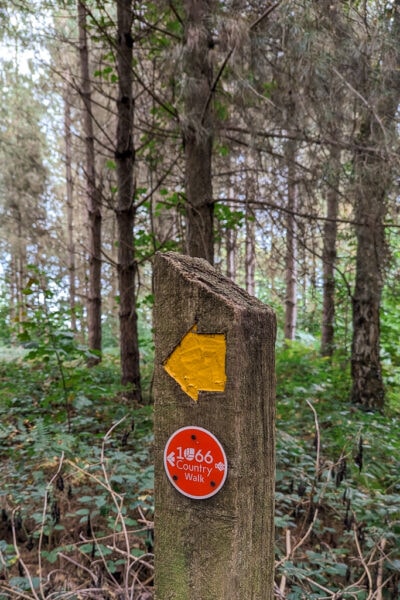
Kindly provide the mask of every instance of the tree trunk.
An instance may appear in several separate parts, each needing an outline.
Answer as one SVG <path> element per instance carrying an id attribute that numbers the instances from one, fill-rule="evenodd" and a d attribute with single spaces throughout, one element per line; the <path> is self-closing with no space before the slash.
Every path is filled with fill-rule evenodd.
<path id="1" fill-rule="evenodd" d="M 134 252 L 134 222 L 135 216 L 134 193 L 134 167 L 135 155 L 133 139 L 134 108 L 133 91 L 133 74 L 132 69 L 133 53 L 132 22 L 133 18 L 131 0 L 117 0 L 117 63 L 119 94 L 117 102 L 117 109 L 118 115 L 116 149 L 115 155 L 118 190 L 116 215 L 118 227 L 118 272 L 120 303 L 119 321 L 120 325 L 120 348 L 122 379 L 122 384 L 132 384 L 132 398 L 141 402 L 141 388 L 138 339 L 135 284 L 137 267 Z"/>
<path id="2" fill-rule="evenodd" d="M 367 410 L 382 410 L 384 406 L 384 390 L 380 358 L 380 307 L 384 279 L 383 270 L 386 258 L 385 238 L 383 220 L 386 213 L 386 192 L 390 181 L 382 171 L 384 166 L 378 153 L 374 154 L 369 151 L 372 144 L 371 133 L 372 122 L 368 119 L 362 126 L 363 133 L 355 160 L 356 185 L 355 190 L 356 197 L 355 212 L 357 245 L 356 262 L 356 282 L 352 301 L 353 317 L 353 332 L 351 362 L 352 386 L 352 402 Z"/>
<path id="3" fill-rule="evenodd" d="M 371 98 L 370 102 L 362 104 L 360 131 L 354 156 L 355 190 L 355 214 L 357 245 L 356 268 L 356 279 L 352 305 L 353 311 L 353 331 L 351 365 L 352 381 L 351 401 L 366 410 L 384 410 L 384 390 L 380 357 L 380 317 L 381 301 L 387 257 L 384 223 L 387 210 L 386 200 L 393 184 L 394 168 L 392 160 L 392 137 L 395 132 L 395 119 L 400 96 L 400 56 L 399 52 L 400 26 L 400 1 L 396 0 L 393 7 L 393 19 L 386 50 L 381 66 L 380 88 L 375 89 L 375 66 L 368 63 L 363 65 L 364 87 L 361 91 L 364 98 Z"/>
<path id="4" fill-rule="evenodd" d="M 213 141 L 211 108 L 212 90 L 212 65 L 209 57 L 211 44 L 210 22 L 212 14 L 213 0 L 185 0 L 185 31 L 184 68 L 186 77 L 185 90 L 185 118 L 183 128 L 183 137 L 185 153 L 185 179 L 187 202 L 187 252 L 190 256 L 204 258 L 212 264 L 214 259 L 212 178 L 211 174 L 212 162 L 212 145 Z"/>
<path id="5" fill-rule="evenodd" d="M 236 258 L 237 240 L 237 236 L 236 231 L 232 228 L 228 228 L 226 231 L 226 276 L 231 280 L 235 281 L 236 277 Z"/>
<path id="6" fill-rule="evenodd" d="M 357 240 L 356 279 L 352 305 L 353 311 L 353 331 L 351 365 L 352 383 L 352 402 L 360 405 L 366 409 L 375 409 L 382 410 L 384 406 L 384 390 L 380 358 L 380 309 L 383 284 L 383 267 L 385 256 L 384 232 L 382 222 L 384 213 L 383 204 L 383 198 L 367 197 L 359 200 L 357 208 Z"/>
<path id="7" fill-rule="evenodd" d="M 286 222 L 286 245 L 285 268 L 286 285 L 284 337 L 288 340 L 295 340 L 297 320 L 297 249 L 295 212 L 297 208 L 297 196 L 298 192 L 297 188 L 295 160 L 296 148 L 294 142 L 288 142 L 287 147 L 286 154 L 288 169 L 287 215 Z"/>
<path id="8" fill-rule="evenodd" d="M 255 265 L 256 261 L 255 252 L 255 222 L 247 206 L 246 209 L 246 229 L 245 252 L 245 290 L 251 295 L 255 296 Z"/>
<path id="9" fill-rule="evenodd" d="M 335 269 L 337 253 L 336 249 L 337 237 L 338 200 L 339 196 L 338 190 L 339 182 L 340 152 L 334 145 L 331 149 L 331 161 L 330 163 L 331 175 L 328 182 L 329 187 L 327 193 L 327 219 L 324 226 L 323 247 L 323 309 L 321 335 L 321 356 L 332 356 L 334 348 L 334 327 L 335 305 Z"/>
<path id="10" fill-rule="evenodd" d="M 226 276 L 236 282 L 237 272 L 237 232 L 236 228 L 227 226 L 225 236 L 226 258 Z M 232 174 L 231 182 L 228 193 L 228 197 L 235 198 L 236 196 L 236 187 L 235 176 Z M 232 171 L 234 171 L 235 161 L 231 157 L 230 163 L 232 166 Z M 228 208 L 234 211 L 234 207 L 233 203 L 228 202 Z"/>
<path id="11" fill-rule="evenodd" d="M 96 186 L 94 137 L 92 111 L 91 87 L 89 65 L 89 55 L 86 30 L 86 22 L 87 12 L 84 0 L 78 0 L 78 16 L 81 81 L 81 96 L 84 104 L 83 121 L 86 154 L 85 159 L 85 167 L 87 204 L 89 227 L 89 282 L 87 319 L 88 317 L 88 340 L 89 348 L 97 353 L 98 357 L 92 357 L 89 361 L 89 366 L 98 363 L 101 359 L 102 336 L 101 325 L 101 233 L 102 223 L 100 195 Z"/>
<path id="12" fill-rule="evenodd" d="M 16 270 L 15 261 L 15 257 L 13 253 L 10 253 L 10 259 L 8 268 L 5 275 L 5 280 L 8 284 L 9 290 L 9 313 L 11 322 L 17 323 L 18 312 L 17 293 Z M 11 339 L 13 343 L 16 341 L 16 332 L 15 328 L 11 328 Z"/>
<path id="13" fill-rule="evenodd" d="M 64 98 L 64 126 L 65 148 L 66 184 L 67 229 L 67 243 L 68 261 L 69 283 L 69 299 L 71 314 L 71 327 L 72 331 L 76 331 L 77 327 L 76 320 L 76 310 L 75 299 L 76 301 L 75 258 L 74 227 L 73 183 L 72 170 L 71 115 L 71 106 L 68 91 L 66 91 Z"/>
<path id="14" fill-rule="evenodd" d="M 111 264 L 117 265 L 116 269 L 111 269 L 110 276 L 110 293 L 109 312 L 112 316 L 112 339 L 117 341 L 119 346 L 119 305 L 118 301 L 119 291 L 118 270 L 118 244 L 114 243 L 114 240 L 117 240 L 117 229 L 116 214 L 111 225 L 111 238 L 113 242 L 111 250 Z"/>
<path id="15" fill-rule="evenodd" d="M 23 292 L 23 291 L 26 286 L 26 277 L 27 273 L 26 269 L 27 263 L 26 233 L 23 228 L 22 217 L 20 209 L 18 207 L 15 209 L 17 228 L 17 237 L 16 260 L 16 292 L 18 311 L 18 321 L 19 325 L 18 329 L 21 334 L 23 331 L 23 323 L 26 319 L 27 310 L 26 301 L 26 297 Z"/>
<path id="16" fill-rule="evenodd" d="M 255 182 L 253 173 L 249 173 L 247 179 L 246 194 L 247 198 L 246 207 L 246 214 L 245 229 L 246 233 L 245 246 L 245 288 L 248 293 L 254 296 L 255 294 L 255 268 L 256 264 L 255 247 L 255 225 L 254 214 L 249 205 L 249 203 L 255 201 Z"/>

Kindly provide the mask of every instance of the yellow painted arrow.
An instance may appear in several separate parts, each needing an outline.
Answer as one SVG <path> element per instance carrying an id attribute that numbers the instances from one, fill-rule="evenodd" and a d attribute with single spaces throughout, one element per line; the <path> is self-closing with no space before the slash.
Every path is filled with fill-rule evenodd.
<path id="1" fill-rule="evenodd" d="M 226 356 L 226 339 L 224 334 L 198 334 L 195 324 L 184 337 L 165 362 L 164 367 L 167 372 L 194 401 L 198 400 L 199 391 L 210 391 L 219 392 L 224 391 L 226 382 L 225 364 Z"/>

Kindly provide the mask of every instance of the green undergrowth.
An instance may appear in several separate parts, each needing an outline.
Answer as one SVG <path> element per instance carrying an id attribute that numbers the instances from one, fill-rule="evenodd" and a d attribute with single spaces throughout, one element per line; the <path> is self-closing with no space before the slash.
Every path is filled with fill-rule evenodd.
<path id="1" fill-rule="evenodd" d="M 137 597 L 135 589 L 151 598 L 153 571 L 153 503 L 152 406 L 132 406 L 128 393 L 119 383 L 119 365 L 115 354 L 106 354 L 100 364 L 88 370 L 84 357 L 63 337 L 55 341 L 58 354 L 37 346 L 11 360 L 0 360 L 0 600 L 17 599 L 79 598 L 79 589 L 105 589 L 110 597 Z M 386 416 L 356 410 L 348 401 L 350 384 L 348 364 L 339 357 L 323 360 L 311 346 L 295 343 L 277 349 L 276 577 L 276 598 L 291 600 L 316 599 L 392 599 L 400 597 L 400 443 L 398 415 L 393 404 Z M 145 381 L 151 382 L 149 357 Z M 392 386 L 390 398 L 396 398 L 396 390 Z M 60 347 L 66 350 L 60 364 Z"/>
<path id="2" fill-rule="evenodd" d="M 319 598 L 395 599 L 400 597 L 400 443 L 398 414 L 390 407 L 386 416 L 358 411 L 348 402 L 350 385 L 348 364 L 335 357 L 332 361 L 319 357 L 315 349 L 294 343 L 279 350 L 277 356 L 277 432 L 276 521 L 277 559 L 276 580 L 285 598 L 292 600 Z"/>
<path id="3" fill-rule="evenodd" d="M 118 361 L 112 355 L 106 356 L 100 364 L 89 369 L 81 359 L 66 360 L 61 364 L 52 354 L 47 361 L 40 355 L 26 351 L 22 358 L 0 363 L 0 512 L 0 600 L 22 598 L 73 597 L 72 592 L 89 583 L 85 574 L 91 576 L 90 586 L 129 590 L 139 583 L 153 577 L 144 558 L 152 549 L 153 492 L 152 406 L 132 406 L 129 391 L 120 385 Z M 43 576 L 37 577 L 39 565 Z"/>

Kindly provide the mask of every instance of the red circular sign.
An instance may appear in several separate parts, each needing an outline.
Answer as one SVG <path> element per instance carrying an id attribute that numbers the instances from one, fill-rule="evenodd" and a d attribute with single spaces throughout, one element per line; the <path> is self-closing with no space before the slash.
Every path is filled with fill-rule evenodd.
<path id="1" fill-rule="evenodd" d="M 165 447 L 164 456 L 164 464 L 167 475 L 173 486 L 182 494 L 192 499 L 206 499 L 216 494 L 224 484 L 227 474 L 227 459 L 223 447 L 214 435 L 201 427 L 189 426 L 177 430 L 170 437 Z"/>

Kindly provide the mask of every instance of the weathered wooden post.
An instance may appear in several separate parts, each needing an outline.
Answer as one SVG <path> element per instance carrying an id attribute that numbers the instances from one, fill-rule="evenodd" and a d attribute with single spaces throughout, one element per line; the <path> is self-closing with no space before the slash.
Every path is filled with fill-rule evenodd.
<path id="1" fill-rule="evenodd" d="M 156 497 L 155 550 L 156 600 L 273 600 L 274 529 L 273 525 L 275 452 L 274 421 L 275 378 L 274 367 L 275 318 L 271 309 L 219 274 L 206 261 L 172 253 L 156 255 L 154 273 L 155 296 L 154 323 L 156 353 L 154 389 L 155 401 L 155 490 Z"/>

